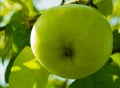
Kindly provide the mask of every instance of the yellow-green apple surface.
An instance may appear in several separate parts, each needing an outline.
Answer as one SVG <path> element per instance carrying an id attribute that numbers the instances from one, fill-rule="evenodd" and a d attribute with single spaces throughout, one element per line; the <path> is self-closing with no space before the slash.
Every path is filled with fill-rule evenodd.
<path id="1" fill-rule="evenodd" d="M 31 34 L 31 46 L 34 54 L 44 68 L 45 68 L 50 72 L 59 76 L 66 78 L 74 79 L 81 78 L 88 76 L 94 73 L 100 69 L 106 62 L 110 56 L 112 49 L 112 44 L 113 40 L 112 39 L 112 32 L 109 24 L 105 17 L 101 15 L 98 11 L 90 7 L 83 5 L 67 4 L 69 5 L 64 5 L 51 8 L 42 14 L 33 27 Z"/>

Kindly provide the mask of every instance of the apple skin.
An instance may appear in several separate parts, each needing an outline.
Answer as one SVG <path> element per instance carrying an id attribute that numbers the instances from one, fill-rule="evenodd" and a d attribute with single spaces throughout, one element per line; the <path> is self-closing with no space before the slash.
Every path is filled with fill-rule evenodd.
<path id="1" fill-rule="evenodd" d="M 67 4 L 69 5 L 65 5 L 54 7 L 49 9 L 44 13 L 42 15 L 37 21 L 33 27 L 31 34 L 31 40 L 30 38 L 31 43 L 31 47 L 34 54 L 36 58 L 40 61 L 41 65 L 45 68 L 50 72 L 64 78 L 74 79 L 83 78 L 92 74 L 99 70 L 106 63 L 109 58 L 111 54 L 113 43 L 113 37 L 110 25 L 103 15 L 101 15 L 98 11 L 93 8 L 83 5 Z"/>

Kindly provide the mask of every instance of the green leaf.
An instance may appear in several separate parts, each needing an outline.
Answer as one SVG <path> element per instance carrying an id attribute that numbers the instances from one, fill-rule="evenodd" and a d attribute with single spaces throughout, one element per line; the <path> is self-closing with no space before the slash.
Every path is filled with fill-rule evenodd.
<path id="1" fill-rule="evenodd" d="M 97 10 L 102 13 L 102 14 L 106 16 L 112 14 L 113 9 L 113 5 L 112 0 L 94 0 L 94 4 L 97 6 Z"/>
<path id="2" fill-rule="evenodd" d="M 33 4 L 32 0 L 29 0 L 29 3 L 28 0 L 23 0 L 23 2 L 26 6 L 28 8 L 29 14 L 27 14 L 31 17 L 33 17 L 37 15 L 38 13 L 38 12 L 33 5 Z M 27 2 L 27 3 L 26 4 L 26 2 Z"/>
<path id="3" fill-rule="evenodd" d="M 12 67 L 9 79 L 9 88 L 45 88 L 46 84 L 47 84 L 48 76 L 48 72 L 42 67 L 41 67 L 39 63 L 34 56 L 32 52 L 30 47 L 25 47 L 15 60 Z"/>
<path id="4" fill-rule="evenodd" d="M 113 72 L 115 69 L 114 70 L 110 63 L 112 61 L 108 61 L 103 68 L 91 76 L 94 82 L 94 86 L 98 88 L 114 88 L 114 84 L 112 76 L 115 74 Z M 118 71 L 120 70 L 118 69 L 117 69 Z M 115 66 L 114 68 L 116 68 Z"/>
<path id="5" fill-rule="evenodd" d="M 91 77 L 89 77 L 82 79 L 78 79 L 73 82 L 70 86 L 69 88 L 94 88 L 94 83 Z"/>
<path id="6" fill-rule="evenodd" d="M 97 72 L 92 75 L 82 79 L 78 79 L 73 82 L 70 86 L 70 88 L 120 88 L 120 83 L 119 85 L 120 81 L 120 68 L 116 65 L 111 64 L 113 63 L 112 59 L 109 59 L 109 60 L 102 69 L 101 69 Z"/>
<path id="7" fill-rule="evenodd" d="M 9 22 L 11 23 L 7 25 L 6 30 L 6 32 L 5 30 L 7 37 L 8 35 L 9 41 L 10 39 L 12 43 L 12 47 L 15 53 L 18 54 L 25 46 L 30 45 L 30 38 L 29 40 L 31 31 L 26 25 L 21 24 L 23 23 L 13 21 L 11 22 Z"/>
<path id="8" fill-rule="evenodd" d="M 120 57 L 120 53 L 114 53 L 116 54 L 112 54 L 112 56 L 111 56 L 113 60 L 113 63 L 112 64 L 119 67 L 120 68 Z M 113 77 L 115 83 L 113 84 L 115 84 L 114 87 L 115 88 L 120 88 L 120 83 L 119 85 L 120 81 L 120 70 L 119 68 L 119 71 L 116 71 L 116 73 Z M 117 69 L 117 68 L 116 67 L 116 69 Z M 115 71 L 114 70 L 114 72 L 115 72 Z"/>
<path id="9" fill-rule="evenodd" d="M 33 17 L 38 14 L 38 12 L 34 7 L 32 1 L 32 0 L 27 1 L 29 0 L 21 0 L 23 1 L 17 0 L 12 0 L 13 2 L 17 2 L 22 6 L 23 10 L 23 11 L 26 15 L 27 16 L 28 14 L 29 17 Z M 27 11 L 27 15 L 26 13 Z M 27 3 L 26 4 L 26 2 L 27 2 Z M 19 18 L 18 17 L 18 19 L 19 19 Z"/>
<path id="10" fill-rule="evenodd" d="M 114 64 L 117 64 L 120 68 L 120 53 L 114 53 L 116 54 L 112 54 L 111 56 L 114 62 Z"/>
<path id="11" fill-rule="evenodd" d="M 0 31 L 0 57 L 4 60 L 6 58 L 10 58 L 8 57 L 7 56 L 11 49 L 11 44 L 10 40 L 6 37 L 4 29 L 3 31 Z"/>
<path id="12" fill-rule="evenodd" d="M 23 31 L 24 29 L 23 25 L 22 24 L 22 23 L 16 21 L 12 21 L 6 26 L 5 30 L 5 34 L 9 37 L 13 37 L 14 35 L 15 34 L 20 31 Z"/>
<path id="13" fill-rule="evenodd" d="M 13 43 L 12 44 L 14 52 L 19 53 L 26 45 L 30 45 L 30 38 L 29 40 L 30 36 L 30 31 L 31 30 L 27 29 L 25 30 L 24 30 L 15 34 L 13 38 Z"/>
<path id="14" fill-rule="evenodd" d="M 17 21 L 21 22 L 26 21 L 28 20 L 28 16 L 27 12 L 23 9 L 21 10 L 17 11 L 19 12 L 14 13 L 12 17 L 11 18 L 12 21 Z"/>

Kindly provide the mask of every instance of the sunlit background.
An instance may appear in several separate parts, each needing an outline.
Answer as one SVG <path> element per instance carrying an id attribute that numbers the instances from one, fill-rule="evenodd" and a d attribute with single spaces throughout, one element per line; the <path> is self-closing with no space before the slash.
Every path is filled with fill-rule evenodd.
<path id="1" fill-rule="evenodd" d="M 57 6 L 61 4 L 62 0 L 31 0 L 31 2 L 29 2 L 29 0 L 16 0 L 16 2 L 15 4 L 15 0 L 11 1 L 13 0 L 0 0 L 0 28 L 3 28 L 8 24 L 11 19 L 11 18 L 16 12 L 21 11 L 26 9 L 26 7 L 27 6 L 29 9 L 28 8 L 29 16 L 30 17 L 29 19 L 33 17 L 36 16 L 36 12 L 42 13 L 45 10 L 54 6 Z M 119 26 L 120 22 L 120 0 L 113 0 L 113 5 L 114 3 L 113 10 L 113 14 L 109 16 L 108 15 L 108 19 L 110 23 L 113 30 L 116 28 L 119 28 L 120 31 L 120 24 Z M 3 63 L 1 56 L 0 59 L 0 85 L 4 86 L 8 86 L 7 85 L 5 82 L 5 73 L 7 65 L 9 62 L 9 56 L 5 58 L 4 62 Z M 1 50 L 4 49 L 5 44 L 4 43 L 4 32 L 0 32 L 0 48 L 0 52 L 2 52 Z M 65 81 L 65 79 L 55 76 L 50 76 L 51 80 L 52 78 L 54 79 L 58 79 L 64 81 Z M 69 83 L 70 83 L 74 80 L 70 80 Z M 24 7 L 22 7 L 22 4 L 25 4 L 23 5 Z M 65 0 L 67 1 L 69 0 Z M 21 13 L 20 15 L 22 15 Z M 25 6 L 24 5 L 27 5 Z M 23 3 L 22 2 L 23 1 Z"/>

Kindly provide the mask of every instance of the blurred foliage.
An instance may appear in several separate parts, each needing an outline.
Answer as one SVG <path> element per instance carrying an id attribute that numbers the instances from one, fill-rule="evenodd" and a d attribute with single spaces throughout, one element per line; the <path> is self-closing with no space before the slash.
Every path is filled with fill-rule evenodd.
<path id="1" fill-rule="evenodd" d="M 38 5 L 44 6 L 42 5 L 41 4 L 42 0 L 0 0 L 0 61 L 2 61 L 4 67 L 5 60 L 8 59 L 9 63 L 7 69 L 5 69 L 6 73 L 4 79 L 2 80 L 6 79 L 6 86 L 8 82 L 9 84 L 10 82 L 10 88 L 20 88 L 24 86 L 24 88 L 42 88 L 41 85 L 43 85 L 43 88 L 45 88 L 44 86 L 46 85 L 46 88 L 67 88 L 70 84 L 70 88 L 120 88 L 120 37 L 120 0 L 93 0 L 94 2 L 93 3 L 97 6 L 97 10 L 107 18 L 110 23 L 111 27 L 113 31 L 113 51 L 110 59 L 109 60 L 101 70 L 90 76 L 82 79 L 76 79 L 72 84 L 67 82 L 71 79 L 67 80 L 67 79 L 62 80 L 57 78 L 53 76 L 49 76 L 49 79 L 48 77 L 48 73 L 44 74 L 45 70 L 39 66 L 34 69 L 35 70 L 34 72 L 32 68 L 28 68 L 33 64 L 38 65 L 34 59 L 33 61 L 33 57 L 34 57 L 30 51 L 31 51 L 30 47 L 30 33 L 33 25 L 39 16 L 44 13 L 44 11 L 48 9 L 40 9 L 39 10 Z M 11 68 L 14 68 L 14 66 L 18 66 L 17 69 L 23 69 L 19 72 L 11 72 Z M 79 4 L 84 4 L 89 0 L 64 0 L 67 1 L 77 1 L 82 2 Z M 59 2 L 58 3 L 53 5 L 53 6 L 61 4 L 62 0 L 55 0 Z M 46 2 L 49 1 L 51 0 L 46 0 L 45 6 L 49 5 L 50 2 Z M 7 88 L 1 84 L 1 81 L 0 83 L 0 88 Z M 29 63 L 30 61 L 30 64 L 25 67 L 24 63 Z M 20 85 L 24 82 L 25 82 L 24 85 Z M 40 84 L 36 83 L 40 81 Z M 28 86 L 27 84 L 32 84 Z M 0 74 L 0 78 L 1 80 L 1 76 Z M 48 82 L 47 84 L 47 80 L 48 78 Z M 39 69 L 41 68 L 42 70 Z"/>

